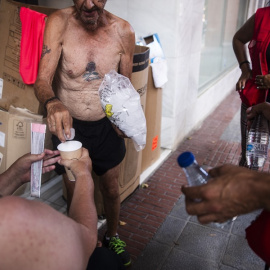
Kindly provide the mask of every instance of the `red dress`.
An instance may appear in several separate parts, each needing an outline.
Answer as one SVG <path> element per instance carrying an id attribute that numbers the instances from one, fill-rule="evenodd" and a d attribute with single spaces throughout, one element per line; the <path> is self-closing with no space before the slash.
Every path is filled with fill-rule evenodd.
<path id="1" fill-rule="evenodd" d="M 268 90 L 261 89 L 257 89 L 257 85 L 255 83 L 255 79 L 257 75 L 264 75 L 268 74 L 268 67 L 266 57 L 266 51 L 270 41 L 270 7 L 266 7 L 258 9 L 255 15 L 255 21 L 254 32 L 253 37 L 248 46 L 249 51 L 252 65 L 252 78 L 247 81 L 244 89 L 239 93 L 243 103 L 249 106 L 265 102 Z"/>

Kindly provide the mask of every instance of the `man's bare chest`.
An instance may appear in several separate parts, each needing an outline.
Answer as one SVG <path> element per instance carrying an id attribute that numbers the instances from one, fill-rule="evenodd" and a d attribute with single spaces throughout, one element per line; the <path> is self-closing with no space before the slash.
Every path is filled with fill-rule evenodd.
<path id="1" fill-rule="evenodd" d="M 69 76 L 74 78 L 78 77 L 82 77 L 82 79 L 87 81 L 90 80 L 103 78 L 106 73 L 113 69 L 116 70 L 118 69 L 121 58 L 122 49 L 120 43 L 113 39 L 103 38 L 89 39 L 91 38 L 78 38 L 76 42 L 74 41 L 77 39 L 69 40 L 62 45 L 61 66 L 61 70 Z"/>

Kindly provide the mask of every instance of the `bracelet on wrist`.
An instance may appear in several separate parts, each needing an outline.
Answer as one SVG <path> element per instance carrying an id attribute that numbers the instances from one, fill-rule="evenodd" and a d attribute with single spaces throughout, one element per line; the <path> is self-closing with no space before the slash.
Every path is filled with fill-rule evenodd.
<path id="1" fill-rule="evenodd" d="M 239 64 L 239 65 L 240 70 L 242 65 L 248 63 L 246 64 L 250 64 L 250 62 L 246 60 L 244 61 Z"/>
<path id="2" fill-rule="evenodd" d="M 48 99 L 44 102 L 44 106 L 45 112 L 47 109 L 46 107 L 48 103 L 56 99 L 59 100 L 61 100 L 57 97 L 56 96 L 52 97 Z"/>

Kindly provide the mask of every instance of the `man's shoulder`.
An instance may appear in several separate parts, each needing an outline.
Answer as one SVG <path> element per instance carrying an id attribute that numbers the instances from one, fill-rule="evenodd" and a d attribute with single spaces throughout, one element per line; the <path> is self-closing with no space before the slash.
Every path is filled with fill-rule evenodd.
<path id="1" fill-rule="evenodd" d="M 73 7 L 68 7 L 66 8 L 57 10 L 51 14 L 48 18 L 49 20 L 57 23 L 61 23 L 61 22 L 65 23 L 70 17 L 71 15 L 72 17 L 73 11 Z"/>
<path id="2" fill-rule="evenodd" d="M 110 21 L 112 25 L 116 26 L 119 31 L 124 32 L 133 32 L 133 29 L 130 23 L 122 18 L 119 17 L 107 11 L 107 16 Z"/>
<path id="3" fill-rule="evenodd" d="M 134 34 L 134 31 L 130 23 L 127 21 L 111 13 L 107 12 L 109 20 L 110 20 L 111 24 L 116 30 L 120 35 L 121 36 L 129 37 L 129 36 Z"/>

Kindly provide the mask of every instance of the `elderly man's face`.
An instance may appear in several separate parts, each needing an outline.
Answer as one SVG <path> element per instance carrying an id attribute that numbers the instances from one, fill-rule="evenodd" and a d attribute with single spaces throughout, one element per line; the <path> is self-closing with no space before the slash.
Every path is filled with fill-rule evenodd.
<path id="1" fill-rule="evenodd" d="M 79 19 L 88 27 L 92 28 L 96 26 L 97 26 L 98 20 L 100 17 L 104 9 L 107 0 L 75 0 L 73 1 L 77 11 Z"/>

